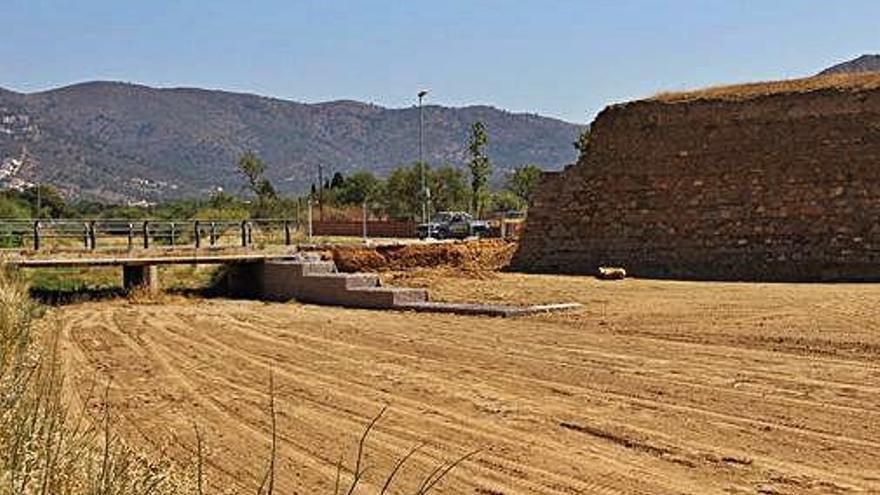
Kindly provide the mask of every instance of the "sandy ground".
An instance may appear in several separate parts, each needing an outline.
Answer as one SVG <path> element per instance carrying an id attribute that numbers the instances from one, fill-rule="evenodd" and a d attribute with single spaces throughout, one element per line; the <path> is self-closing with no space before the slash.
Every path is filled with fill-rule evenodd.
<path id="1" fill-rule="evenodd" d="M 109 395 L 118 430 L 131 442 L 149 445 L 186 464 L 193 458 L 195 423 L 203 432 L 208 449 L 207 476 L 214 489 L 254 493 L 267 466 L 270 441 L 269 376 L 275 375 L 278 443 L 276 493 L 332 494 L 337 460 L 351 465 L 358 436 L 371 417 L 387 404 L 388 410 L 367 442 L 368 483 L 379 487 L 395 461 L 414 445 L 424 444 L 401 474 L 399 486 L 406 494 L 436 463 L 481 449 L 438 486 L 437 494 L 474 494 L 880 493 L 880 285 L 812 285 L 701 283 L 646 281 L 599 282 L 590 278 L 488 274 L 448 277 L 440 270 L 389 276 L 405 283 L 431 287 L 436 299 L 585 303 L 583 311 L 514 320 L 342 309 L 295 304 L 268 304 L 248 301 L 171 299 L 158 305 L 117 302 L 87 303 L 53 309 L 46 321 L 60 325 L 69 384 L 86 403 L 90 382 L 112 380 Z"/>

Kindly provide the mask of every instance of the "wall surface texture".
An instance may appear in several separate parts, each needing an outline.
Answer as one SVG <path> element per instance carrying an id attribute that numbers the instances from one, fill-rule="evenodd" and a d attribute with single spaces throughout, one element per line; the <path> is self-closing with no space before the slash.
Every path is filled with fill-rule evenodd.
<path id="1" fill-rule="evenodd" d="M 595 273 L 598 266 L 622 266 L 635 276 L 739 280 L 880 280 L 880 90 L 844 91 L 829 89 L 806 93 L 767 95 L 741 101 L 701 100 L 673 103 L 645 100 L 607 108 L 593 124 L 593 139 L 587 158 L 559 173 L 546 174 L 533 198 L 526 227 L 513 266 L 516 270 L 559 273 Z"/>

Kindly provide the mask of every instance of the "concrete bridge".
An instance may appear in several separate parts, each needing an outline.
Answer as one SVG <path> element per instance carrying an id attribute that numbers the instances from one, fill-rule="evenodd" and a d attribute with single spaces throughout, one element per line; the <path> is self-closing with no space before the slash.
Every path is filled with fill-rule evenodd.
<path id="1" fill-rule="evenodd" d="M 386 309 L 426 312 L 444 312 L 461 314 L 509 317 L 577 308 L 578 304 L 560 304 L 525 306 L 499 304 L 431 302 L 427 289 L 390 286 L 384 284 L 376 273 L 340 273 L 333 262 L 319 259 L 313 254 L 290 252 L 286 253 L 180 254 L 143 256 L 115 255 L 82 257 L 16 258 L 4 260 L 6 264 L 25 269 L 60 267 L 77 267 L 122 266 L 123 286 L 128 290 L 139 288 L 152 292 L 161 290 L 157 266 L 175 264 L 227 264 L 223 281 L 225 292 L 232 296 L 275 301 L 297 300 L 301 302 L 359 308 Z"/>
<path id="2" fill-rule="evenodd" d="M 249 264 L 262 264 L 269 261 L 292 259 L 296 256 L 290 253 L 272 254 L 264 253 L 206 254 L 195 252 L 187 255 L 178 253 L 158 254 L 143 256 L 121 255 L 110 253 L 102 256 L 74 257 L 67 256 L 45 257 L 18 256 L 2 260 L 8 265 L 25 269 L 71 267 L 97 267 L 118 266 L 122 267 L 123 287 L 127 290 L 141 288 L 156 293 L 161 287 L 158 272 L 158 265 L 177 265 L 224 264 L 228 265 Z"/>

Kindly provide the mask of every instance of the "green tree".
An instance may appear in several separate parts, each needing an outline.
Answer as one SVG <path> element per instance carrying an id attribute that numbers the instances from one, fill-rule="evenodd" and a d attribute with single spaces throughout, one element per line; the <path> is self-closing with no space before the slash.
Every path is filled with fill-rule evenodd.
<path id="1" fill-rule="evenodd" d="M 336 189 L 340 188 L 345 184 L 345 179 L 343 175 L 339 172 L 335 172 L 330 182 L 330 189 Z"/>
<path id="2" fill-rule="evenodd" d="M 428 174 L 428 179 L 432 193 L 432 204 L 434 211 L 462 210 L 467 209 L 469 197 L 465 171 L 447 164 Z"/>
<path id="3" fill-rule="evenodd" d="M 256 217 L 266 217 L 273 208 L 273 204 L 277 199 L 277 192 L 270 180 L 265 177 L 266 167 L 265 163 L 253 151 L 248 151 L 241 156 L 238 163 L 238 170 L 244 177 L 246 181 L 246 187 L 256 196 L 257 200 L 252 215 Z"/>
<path id="4" fill-rule="evenodd" d="M 6 194 L 0 194 L 0 218 L 7 219 L 16 219 L 21 220 L 31 218 L 31 209 L 28 204 L 20 200 L 13 198 Z M 6 248 L 15 247 L 21 247 L 23 244 L 23 237 L 19 234 L 13 234 L 9 231 L 5 233 L 0 233 L 0 247 Z"/>
<path id="5" fill-rule="evenodd" d="M 580 133 L 577 140 L 573 144 L 573 145 L 579 154 L 578 162 L 582 160 L 586 157 L 591 143 L 592 137 L 591 132 L 591 128 L 587 127 Z"/>
<path id="6" fill-rule="evenodd" d="M 509 190 L 503 190 L 490 194 L 487 203 L 487 210 L 490 212 L 502 212 L 523 210 L 526 202 Z"/>
<path id="7" fill-rule="evenodd" d="M 524 203 L 528 203 L 531 194 L 538 182 L 540 178 L 542 171 L 540 167 L 536 165 L 529 164 L 516 168 L 508 177 L 506 185 L 507 189 L 521 199 Z"/>
<path id="8" fill-rule="evenodd" d="M 42 217 L 59 218 L 71 216 L 71 211 L 64 198 L 58 190 L 51 186 L 42 184 L 33 186 L 21 191 L 20 195 L 20 199 L 28 203 L 34 217 Z"/>
<path id="9" fill-rule="evenodd" d="M 491 162 L 485 152 L 485 148 L 488 143 L 488 136 L 485 125 L 482 122 L 478 121 L 472 125 L 471 131 L 471 135 L 468 141 L 468 148 L 471 158 L 469 165 L 471 176 L 471 210 L 473 214 L 479 218 L 482 214 L 482 209 L 485 202 L 485 191 L 488 180 L 492 170 Z"/>
<path id="10" fill-rule="evenodd" d="M 416 164 L 408 167 L 404 166 L 395 168 L 386 180 L 383 207 L 390 216 L 396 219 L 402 219 L 415 220 L 419 218 L 421 211 L 420 195 L 421 191 L 420 172 L 420 165 Z"/>
<path id="11" fill-rule="evenodd" d="M 197 211 L 193 214 L 192 219 L 203 220 L 242 220 L 248 218 L 251 213 L 247 204 L 238 197 L 223 191 L 217 191 L 213 193 L 205 204 L 199 205 Z"/>
<path id="12" fill-rule="evenodd" d="M 7 219 L 27 219 L 31 217 L 31 208 L 26 204 L 13 198 L 4 195 L 0 197 L 0 218 Z"/>
<path id="13" fill-rule="evenodd" d="M 278 195 L 273 185 L 265 176 L 266 166 L 262 159 L 252 151 L 248 151 L 241 156 L 238 163 L 238 170 L 244 177 L 247 183 L 247 188 L 260 200 L 275 199 Z"/>
<path id="14" fill-rule="evenodd" d="M 355 173 L 346 179 L 340 188 L 337 198 L 340 204 L 348 205 L 361 204 L 365 201 L 376 201 L 382 188 L 382 182 L 369 171 L 361 171 Z"/>

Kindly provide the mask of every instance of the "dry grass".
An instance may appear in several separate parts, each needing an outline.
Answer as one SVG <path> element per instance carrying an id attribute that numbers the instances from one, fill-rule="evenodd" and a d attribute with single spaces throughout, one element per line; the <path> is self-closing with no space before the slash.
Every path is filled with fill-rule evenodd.
<path id="1" fill-rule="evenodd" d="M 113 432 L 111 411 L 106 406 L 100 409 L 96 418 L 88 418 L 83 411 L 75 411 L 63 401 L 64 380 L 57 359 L 57 334 L 43 335 L 34 330 L 33 322 L 41 310 L 30 298 L 26 284 L 3 270 L 0 274 L 0 425 L 0 467 L 0 494 L 175 494 L 185 491 L 185 482 L 173 476 L 167 465 L 151 462 L 121 442 Z"/>
<path id="2" fill-rule="evenodd" d="M 863 91 L 880 89 L 880 72 L 855 74 L 837 74 L 795 79 L 710 87 L 691 91 L 675 92 L 662 92 L 648 99 L 668 103 L 677 103 L 698 100 L 708 100 L 741 101 L 769 95 L 792 93 L 805 93 L 823 90 L 850 91 Z"/>

